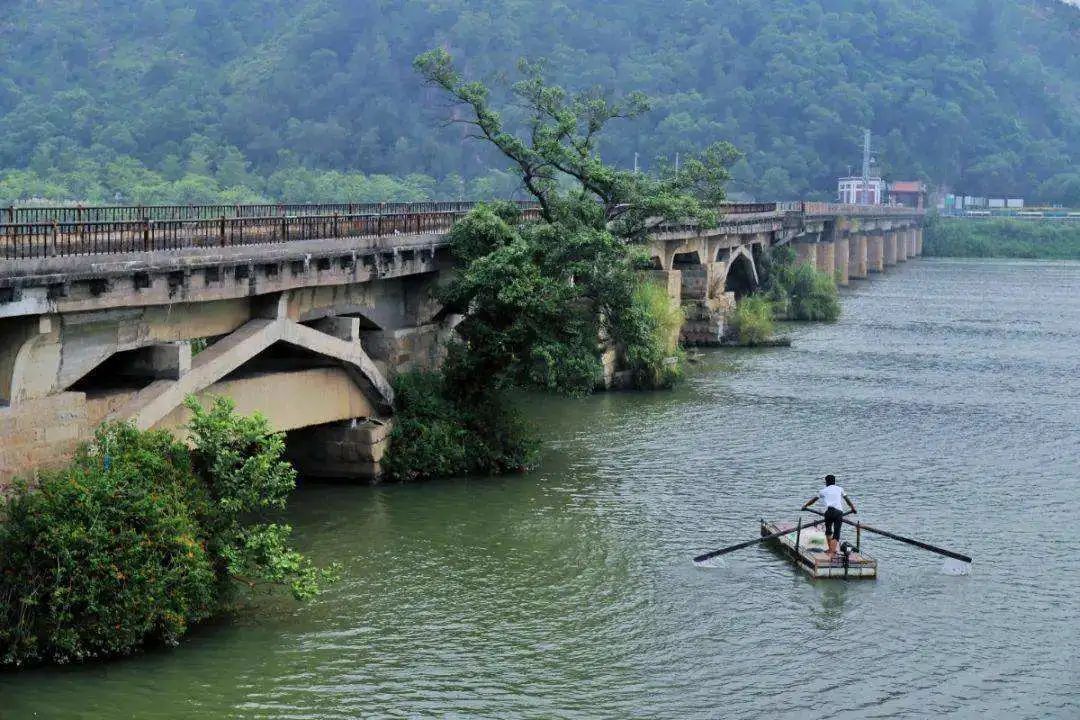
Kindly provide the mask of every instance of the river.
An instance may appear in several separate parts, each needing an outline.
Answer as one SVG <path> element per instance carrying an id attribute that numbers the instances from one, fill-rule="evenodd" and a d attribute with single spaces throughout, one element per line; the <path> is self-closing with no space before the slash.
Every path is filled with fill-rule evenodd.
<path id="1" fill-rule="evenodd" d="M 110 663 L 0 675 L 0 718 L 560 718 L 1080 718 L 1080 569 L 1075 521 L 1080 514 L 1080 263 L 917 260 L 846 291 L 839 323 L 796 326 L 792 349 L 710 351 L 674 393 L 610 394 L 579 400 L 532 398 L 526 403 L 547 444 L 541 465 L 527 476 L 370 487 L 307 485 L 299 489 L 290 513 L 300 545 L 319 561 L 341 560 L 345 579 L 309 606 L 268 598 L 242 616 L 198 630 L 179 648 Z M 756 536 L 759 518 L 788 518 L 831 471 L 857 502 L 862 520 L 974 556 L 970 576 L 943 575 L 940 557 L 867 535 L 863 547 L 880 559 L 880 578 L 869 581 L 810 581 L 768 548 L 754 547 L 729 556 L 715 567 L 695 568 L 689 558 L 699 552 Z"/>

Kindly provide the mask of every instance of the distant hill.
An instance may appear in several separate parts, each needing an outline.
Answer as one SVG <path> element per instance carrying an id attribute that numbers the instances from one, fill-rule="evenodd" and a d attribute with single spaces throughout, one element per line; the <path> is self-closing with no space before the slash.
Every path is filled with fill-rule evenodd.
<path id="1" fill-rule="evenodd" d="M 465 184 L 504 164 L 442 121 L 447 112 L 441 97 L 421 85 L 410 64 L 416 54 L 437 45 L 447 46 L 468 72 L 484 79 L 512 69 L 518 56 L 547 57 L 553 77 L 576 87 L 596 84 L 622 91 L 640 89 L 655 97 L 655 110 L 646 118 L 614 128 L 603 151 L 605 159 L 629 166 L 636 150 L 643 164 L 725 138 L 746 154 L 735 170 L 734 190 L 761 197 L 832 197 L 836 176 L 859 164 L 861 129 L 870 126 L 876 135 L 876 155 L 886 173 L 979 194 L 1036 196 L 1080 203 L 1080 9 L 1055 0 L 557 0 L 54 0 L 10 0 L 0 19 L 0 202 L 36 195 L 135 200 L 269 197 L 308 200 L 313 195 L 496 194 L 509 188 L 496 178 Z"/>

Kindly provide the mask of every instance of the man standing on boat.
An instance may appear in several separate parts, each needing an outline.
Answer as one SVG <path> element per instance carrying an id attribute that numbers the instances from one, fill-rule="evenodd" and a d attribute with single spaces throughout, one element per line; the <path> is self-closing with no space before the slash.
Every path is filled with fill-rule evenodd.
<path id="1" fill-rule="evenodd" d="M 835 556 L 838 550 L 840 533 L 842 522 L 843 513 L 842 501 L 847 503 L 853 513 L 857 513 L 855 506 L 841 486 L 836 485 L 835 475 L 830 474 L 825 476 L 825 486 L 819 491 L 818 495 L 806 502 L 801 510 L 806 510 L 820 499 L 827 506 L 824 513 L 825 521 L 824 525 L 828 548 L 828 556 L 831 558 Z"/>

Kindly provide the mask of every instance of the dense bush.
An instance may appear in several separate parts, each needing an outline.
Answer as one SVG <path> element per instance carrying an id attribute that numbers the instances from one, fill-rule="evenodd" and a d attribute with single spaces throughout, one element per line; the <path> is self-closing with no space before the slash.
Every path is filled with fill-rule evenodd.
<path id="1" fill-rule="evenodd" d="M 1014 220 L 1006 219 L 984 220 L 932 218 L 925 227 L 923 252 L 924 256 L 955 257 L 992 257 L 1062 259 L 1080 259 L 1080 222 L 1053 220 Z"/>
<path id="2" fill-rule="evenodd" d="M 763 256 L 760 273 L 766 297 L 773 303 L 775 315 L 786 319 L 804 321 L 836 321 L 841 311 L 835 277 L 817 270 L 808 263 L 795 263 L 795 252 L 789 246 L 782 246 Z"/>
<path id="3" fill-rule="evenodd" d="M 164 431 L 139 431 L 129 424 L 104 425 L 67 468 L 41 476 L 33 488 L 22 484 L 0 502 L 0 665 L 71 661 L 131 653 L 148 644 L 175 645 L 191 625 L 220 612 L 234 600 L 236 587 L 287 585 L 298 598 L 310 597 L 330 574 L 319 571 L 287 545 L 289 527 L 265 522 L 263 513 L 282 508 L 294 482 L 294 471 L 281 459 L 282 437 L 269 432 L 265 419 L 236 417 L 229 402 L 218 398 L 206 411 L 192 401 L 191 450 Z"/>
<path id="4" fill-rule="evenodd" d="M 499 395 L 480 398 L 471 394 L 464 396 L 448 383 L 442 374 L 431 372 L 411 372 L 398 375 L 394 381 L 396 409 L 394 426 L 390 436 L 390 452 L 382 463 L 389 477 L 399 480 L 416 480 L 444 476 L 457 476 L 475 474 L 488 475 L 523 470 L 535 456 L 536 445 L 521 418 Z"/>
<path id="5" fill-rule="evenodd" d="M 770 339 L 774 331 L 773 308 L 769 299 L 761 295 L 751 295 L 738 302 L 736 309 L 729 320 L 734 336 L 740 344 L 753 346 L 763 343 Z"/>
<path id="6" fill-rule="evenodd" d="M 175 644 L 191 624 L 207 618 L 217 607 L 215 575 L 204 532 L 197 518 L 208 497 L 192 473 L 187 449 L 165 432 L 140 433 L 127 424 L 104 426 L 67 469 L 43 476 L 35 489 L 19 488 L 3 506 L 0 527 L 0 665 L 43 661 L 63 663 L 101 655 L 123 654 L 148 643 Z"/>
<path id="7" fill-rule="evenodd" d="M 631 307 L 623 323 L 623 345 L 621 349 L 625 365 L 633 374 L 634 387 L 641 389 L 671 388 L 681 376 L 678 341 L 685 318 L 681 307 L 671 301 L 665 288 L 652 282 L 645 281 L 635 286 Z"/>

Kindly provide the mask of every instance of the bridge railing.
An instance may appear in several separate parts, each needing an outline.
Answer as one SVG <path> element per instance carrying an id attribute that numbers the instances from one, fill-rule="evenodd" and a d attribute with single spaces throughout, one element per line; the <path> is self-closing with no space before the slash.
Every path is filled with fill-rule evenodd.
<path id="1" fill-rule="evenodd" d="M 448 202 L 353 203 L 212 205 L 55 206 L 29 207 L 9 207 L 0 209 L 0 225 L 52 222 L 64 223 L 77 222 L 108 222 L 218 219 L 222 218 L 312 216 L 339 214 L 344 215 L 452 212 L 467 212 L 479 204 L 471 201 Z M 536 207 L 536 203 L 528 201 L 513 201 L 524 210 Z"/>
<path id="2" fill-rule="evenodd" d="M 0 226 L 0 259 L 19 259 L 176 250 L 201 247 L 225 247 L 326 239 L 356 239 L 447 232 L 468 210 L 452 209 L 423 212 L 390 212 L 378 214 L 334 214 L 254 217 L 223 217 L 202 219 L 15 223 Z M 527 206 L 522 212 L 526 220 L 538 220 L 539 210 Z"/>

